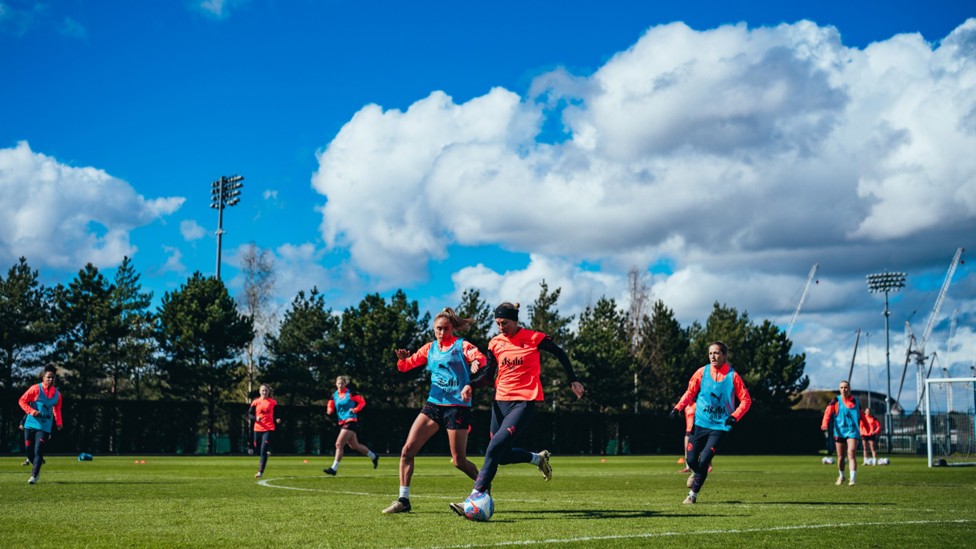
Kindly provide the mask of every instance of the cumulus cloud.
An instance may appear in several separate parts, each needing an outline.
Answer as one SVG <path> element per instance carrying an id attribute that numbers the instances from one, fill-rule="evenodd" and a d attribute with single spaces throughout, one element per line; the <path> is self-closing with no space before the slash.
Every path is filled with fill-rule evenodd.
<path id="1" fill-rule="evenodd" d="M 444 93 L 436 92 L 411 106 L 406 112 L 386 111 L 375 105 L 366 106 L 344 127 L 326 150 L 319 155 L 320 167 L 312 182 L 315 189 L 329 198 L 323 209 L 322 235 L 329 246 L 348 245 L 356 265 L 381 280 L 414 281 L 423 278 L 427 259 L 443 257 L 445 245 L 455 237 L 454 221 L 465 222 L 465 217 L 482 215 L 484 205 L 466 204 L 466 210 L 441 218 L 439 202 L 450 200 L 433 173 L 441 157 L 450 149 L 489 149 L 473 157 L 483 161 L 483 154 L 492 152 L 509 153 L 505 144 L 514 139 L 529 142 L 536 115 L 521 102 L 519 96 L 504 90 L 496 89 L 463 105 L 456 105 Z M 476 187 L 480 182 L 472 181 L 469 185 Z"/>
<path id="2" fill-rule="evenodd" d="M 798 330 L 823 361 L 810 369 L 831 369 L 839 363 L 838 327 L 878 324 L 875 303 L 865 290 L 863 275 L 882 266 L 924 269 L 931 277 L 959 245 L 970 246 L 976 224 L 976 21 L 970 18 L 939 43 L 928 43 L 918 34 L 899 35 L 861 49 L 844 46 L 836 29 L 806 21 L 764 28 L 731 25 L 702 31 L 677 23 L 650 28 L 633 46 L 615 55 L 590 75 L 576 75 L 562 68 L 537 77 L 524 97 L 499 87 L 461 104 L 437 91 L 401 111 L 371 104 L 360 110 L 318 156 L 319 167 L 311 183 L 325 198 L 321 231 L 327 246 L 348 248 L 352 267 L 391 286 L 425 280 L 430 262 L 444 258 L 451 246 L 493 245 L 532 257 L 527 268 L 503 272 L 483 263 L 455 273 L 455 288 L 479 288 L 491 300 L 534 299 L 541 279 L 563 289 L 565 302 L 573 313 L 604 295 L 624 299 L 626 269 L 668 263 L 670 271 L 653 277 L 652 292 L 686 321 L 705 319 L 714 301 L 731 304 L 755 317 L 789 321 L 810 265 L 819 261 L 823 274 Z M 562 136 L 543 135 L 543 127 L 563 127 Z M 819 330 L 818 322 L 834 323 L 833 329 Z"/>
<path id="3" fill-rule="evenodd" d="M 102 267 L 118 264 L 124 256 L 133 256 L 137 250 L 130 241 L 130 231 L 158 220 L 176 211 L 185 199 L 174 197 L 148 199 L 137 193 L 129 184 L 93 167 L 71 167 L 43 154 L 34 152 L 26 142 L 20 142 L 14 148 L 0 149 L 0 238 L 0 260 L 8 263 L 20 256 L 28 257 L 32 265 L 74 269 L 89 262 Z"/>
<path id="4" fill-rule="evenodd" d="M 743 263 L 764 260 L 770 250 L 783 250 L 781 267 L 795 272 L 817 248 L 864 246 L 881 239 L 923 237 L 949 223 L 958 228 L 976 229 L 976 130 L 965 121 L 976 112 L 973 47 L 976 20 L 969 20 L 935 48 L 917 35 L 900 35 L 862 50 L 844 47 L 836 30 L 806 22 L 754 30 L 738 24 L 700 32 L 678 23 L 651 28 L 634 46 L 616 55 L 589 77 L 573 76 L 561 70 L 538 77 L 528 98 L 499 88 L 460 105 L 440 91 L 416 102 L 404 112 L 370 104 L 354 116 L 321 154 L 313 185 L 324 197 L 322 232 L 328 245 L 349 245 L 356 266 L 373 276 L 403 283 L 424 279 L 428 260 L 443 258 L 448 245 L 498 243 L 510 250 L 621 265 L 640 257 L 647 264 L 669 256 L 680 264 L 707 257 Z M 537 139 L 543 120 L 560 115 L 569 138 L 557 144 Z"/>
<path id="5" fill-rule="evenodd" d="M 327 250 L 320 246 L 307 242 L 299 244 L 286 243 L 268 250 L 273 264 L 274 288 L 277 310 L 284 310 L 299 291 L 310 292 L 314 287 L 326 298 L 327 306 L 337 310 L 356 302 L 372 289 L 359 277 L 355 271 L 342 261 L 333 262 Z M 242 257 L 251 244 L 242 244 L 228 255 L 228 263 L 239 269 L 242 264 Z M 240 289 L 244 284 L 243 278 L 238 272 L 227 283 L 229 288 Z M 329 267 L 323 263 L 333 263 Z"/>
<path id="6" fill-rule="evenodd" d="M 593 305 L 602 297 L 612 298 L 620 302 L 626 297 L 625 281 L 613 275 L 583 269 L 568 260 L 532 254 L 527 268 L 503 272 L 498 272 L 481 264 L 461 269 L 451 277 L 456 289 L 454 299 L 459 300 L 464 290 L 475 289 L 480 292 L 481 298 L 494 305 L 503 301 L 520 302 L 524 306 L 530 305 L 540 294 L 540 283 L 544 280 L 551 292 L 560 289 L 560 311 L 566 315 L 577 314 L 583 307 Z"/>

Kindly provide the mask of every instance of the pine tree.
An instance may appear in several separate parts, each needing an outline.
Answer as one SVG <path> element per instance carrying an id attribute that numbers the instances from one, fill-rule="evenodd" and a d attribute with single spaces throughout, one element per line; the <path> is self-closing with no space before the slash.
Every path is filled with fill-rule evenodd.
<path id="1" fill-rule="evenodd" d="M 250 318 L 240 314 L 226 288 L 219 279 L 204 276 L 197 272 L 178 290 L 164 294 L 158 313 L 159 321 L 156 336 L 162 356 L 161 367 L 167 395 L 174 398 L 205 403 L 208 438 L 208 453 L 214 453 L 213 441 L 219 427 L 227 427 L 226 423 L 222 424 L 217 416 L 217 404 L 233 396 L 232 390 L 240 380 L 240 362 L 236 359 L 253 337 L 253 328 Z M 191 425 L 194 418 L 173 418 Z"/>
<path id="2" fill-rule="evenodd" d="M 125 332 L 121 319 L 121 306 L 112 298 L 116 288 L 89 262 L 56 298 L 56 314 L 59 327 L 59 335 L 56 345 L 56 354 L 66 371 L 63 378 L 65 389 L 80 401 L 99 398 L 110 389 L 110 366 L 118 363 L 118 349 Z"/>
<path id="3" fill-rule="evenodd" d="M 586 387 L 589 397 L 586 402 L 602 413 L 621 412 L 628 404 L 626 397 L 631 386 L 630 375 L 633 370 L 633 360 L 628 343 L 626 314 L 616 307 L 614 299 L 600 298 L 594 307 L 587 307 L 580 316 L 578 334 L 574 340 L 573 355 L 580 365 L 576 372 L 587 380 Z"/>
<path id="4" fill-rule="evenodd" d="M 22 416 L 16 412 L 12 415 L 6 403 L 14 402 L 28 383 L 37 379 L 34 373 L 43 363 L 45 350 L 53 340 L 56 330 L 53 320 L 52 292 L 39 283 L 37 271 L 30 268 L 25 257 L 21 257 L 18 263 L 9 269 L 6 277 L 0 276 L 0 399 L 5 405 L 0 407 L 0 448 L 11 448 L 8 434 L 15 423 L 19 423 Z"/>
<path id="5" fill-rule="evenodd" d="M 111 386 L 110 391 L 114 398 L 127 394 L 128 385 L 131 381 L 131 394 L 139 401 L 143 396 L 143 383 L 145 374 L 150 365 L 155 346 L 153 337 L 154 317 L 150 309 L 153 292 L 143 292 L 139 275 L 136 271 L 129 257 L 125 257 L 116 272 L 114 280 L 114 290 L 111 297 L 120 316 L 123 333 L 115 353 L 115 361 L 110 367 Z"/>
<path id="6" fill-rule="evenodd" d="M 641 387 L 645 388 L 640 395 L 650 408 L 657 411 L 669 411 L 676 403 L 687 387 L 687 383 L 693 372 L 694 362 L 690 365 L 685 363 L 690 343 L 687 330 L 682 329 L 672 310 L 659 300 L 653 304 L 650 318 L 645 318 L 641 328 L 643 342 L 639 359 L 646 366 L 642 371 L 642 380 Z"/>
<path id="7" fill-rule="evenodd" d="M 561 293 L 561 287 L 550 292 L 547 282 L 543 279 L 540 283 L 540 293 L 532 305 L 528 306 L 528 320 L 520 316 L 520 322 L 534 330 L 542 332 L 547 335 L 573 358 L 573 335 L 570 329 L 574 316 L 564 317 L 560 315 L 556 306 Z M 549 406 L 553 409 L 564 408 L 577 400 L 569 389 L 564 369 L 557 359 L 548 353 L 541 353 L 541 377 L 545 385 L 544 389 Z M 585 372 L 576 368 L 578 377 L 583 378 L 584 387 L 587 383 L 584 377 Z"/>
<path id="8" fill-rule="evenodd" d="M 326 391 L 335 377 L 335 365 L 339 358 L 339 318 L 326 308 L 324 296 L 314 287 L 307 295 L 303 290 L 298 293 L 285 313 L 277 334 L 268 335 L 266 345 L 268 355 L 264 365 L 263 381 L 272 385 L 277 399 L 284 404 L 308 406 L 326 398 Z"/>
<path id="9" fill-rule="evenodd" d="M 426 340 L 432 316 L 427 312 L 421 317 L 417 302 L 408 300 L 402 290 L 397 290 L 387 303 L 379 294 L 368 294 L 357 307 L 350 307 L 343 312 L 340 331 L 341 351 L 341 371 L 335 371 L 336 375 L 345 374 L 352 378 L 355 389 L 363 393 L 367 399 L 383 397 L 382 402 L 389 406 L 416 407 L 420 401 L 424 380 L 418 376 L 402 376 L 397 374 L 395 350 L 401 348 L 417 350 Z"/>

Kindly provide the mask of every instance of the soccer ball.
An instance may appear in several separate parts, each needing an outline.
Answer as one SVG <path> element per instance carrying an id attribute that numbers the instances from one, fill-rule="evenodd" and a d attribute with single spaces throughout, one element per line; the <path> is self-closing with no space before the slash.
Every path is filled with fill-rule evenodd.
<path id="1" fill-rule="evenodd" d="M 888 458 L 878 458 L 877 463 L 879 465 L 889 465 L 890 462 Z"/>
<path id="2" fill-rule="evenodd" d="M 489 493 L 477 492 L 467 498 L 464 502 L 464 511 L 466 518 L 473 521 L 484 522 L 490 520 L 494 511 L 494 502 Z"/>
<path id="3" fill-rule="evenodd" d="M 833 457 L 823 457 L 822 460 L 822 464 L 831 465 L 829 464 L 834 464 L 834 462 L 835 462 Z"/>

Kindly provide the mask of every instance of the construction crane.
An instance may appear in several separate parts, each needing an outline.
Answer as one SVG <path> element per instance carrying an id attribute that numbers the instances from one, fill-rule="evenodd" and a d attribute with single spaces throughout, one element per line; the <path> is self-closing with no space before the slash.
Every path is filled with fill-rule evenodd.
<path id="1" fill-rule="evenodd" d="M 925 380 L 928 376 L 925 367 L 925 361 L 928 358 L 925 353 L 925 346 L 930 335 L 935 325 L 953 276 L 956 269 L 960 262 L 964 248 L 961 247 L 957 249 L 951 262 L 942 286 L 920 340 L 915 351 L 911 351 L 910 354 L 914 354 L 916 360 L 917 370 L 916 375 L 919 399 L 915 410 L 919 410 L 924 402 Z"/>
<path id="2" fill-rule="evenodd" d="M 896 400 L 899 403 L 902 391 L 907 370 L 915 351 L 913 349 L 913 345 L 917 342 L 911 327 L 910 321 L 906 320 L 905 323 L 905 337 L 907 344 L 907 348 L 905 357 L 905 361 L 897 395 Z"/>
<path id="3" fill-rule="evenodd" d="M 796 320 L 808 293 L 812 281 L 813 281 L 819 266 L 816 262 L 811 268 L 796 308 L 789 323 L 785 332 L 786 337 L 789 338 L 790 335 Z"/>
<path id="4" fill-rule="evenodd" d="M 945 362 L 943 366 L 944 373 L 943 377 L 950 378 L 951 360 L 950 362 L 951 343 L 957 328 L 957 315 L 959 310 L 957 306 L 953 311 L 950 318 L 950 326 L 946 344 Z M 953 396 L 952 391 L 947 391 L 947 406 L 950 413 L 954 410 L 953 403 Z"/>
<path id="5" fill-rule="evenodd" d="M 958 306 L 953 311 L 950 318 L 950 325 L 949 332 L 946 343 L 945 361 L 946 361 L 945 367 L 946 371 L 945 377 L 950 377 L 948 370 L 950 369 L 951 365 L 950 356 L 952 339 L 954 338 L 957 328 L 957 317 L 959 310 Z"/>

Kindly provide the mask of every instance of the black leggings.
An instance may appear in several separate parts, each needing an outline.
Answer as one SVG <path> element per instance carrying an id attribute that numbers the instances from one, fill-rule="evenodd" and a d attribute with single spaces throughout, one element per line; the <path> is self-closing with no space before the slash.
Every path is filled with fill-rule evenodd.
<path id="1" fill-rule="evenodd" d="M 32 464 L 32 476 L 36 478 L 39 474 L 43 460 L 44 450 L 46 444 L 50 436 L 50 433 L 35 429 L 25 429 L 25 441 L 28 459 Z"/>
<path id="2" fill-rule="evenodd" d="M 505 465 L 515 463 L 527 463 L 532 461 L 532 453 L 524 449 L 514 447 L 515 439 L 522 434 L 534 418 L 536 412 L 535 401 L 495 401 L 492 408 L 491 431 L 491 439 L 486 451 L 484 463 L 475 482 L 474 489 L 481 492 L 490 492 L 492 481 L 496 474 L 499 465 Z"/>
<path id="3" fill-rule="evenodd" d="M 691 488 L 695 493 L 699 492 L 707 477 L 709 467 L 717 449 L 728 435 L 728 431 L 708 429 L 695 425 L 691 434 L 686 452 L 686 464 L 693 471 L 694 477 L 693 483 Z"/>
<path id="4" fill-rule="evenodd" d="M 266 431 L 262 432 L 254 431 L 254 448 L 259 451 L 260 458 L 259 467 L 259 472 L 263 472 L 267 462 L 268 455 L 270 454 L 273 431 Z"/>

